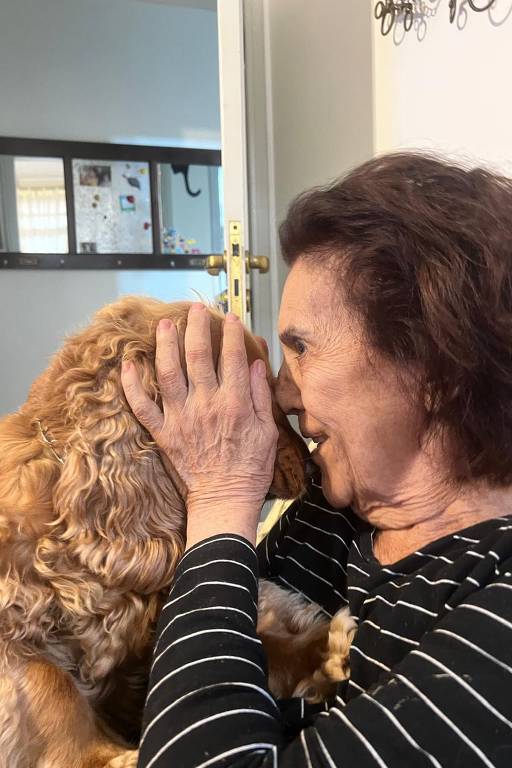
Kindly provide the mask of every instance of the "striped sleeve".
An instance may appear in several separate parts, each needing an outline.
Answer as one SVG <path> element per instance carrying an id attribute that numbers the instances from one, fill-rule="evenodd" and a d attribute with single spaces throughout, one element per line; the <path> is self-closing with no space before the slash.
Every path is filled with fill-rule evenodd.
<path id="1" fill-rule="evenodd" d="M 347 704 L 339 695 L 327 710 L 307 719 L 294 734 L 287 730 L 281 709 L 270 693 L 266 681 L 267 668 L 263 649 L 256 633 L 258 568 L 254 546 L 240 535 L 228 534 L 211 537 L 191 547 L 179 563 L 174 583 L 161 616 L 145 715 L 138 768 L 206 768 L 210 766 L 261 768 L 373 768 L 450 767 L 454 766 L 500 768 L 512 765 L 512 698 L 508 694 L 512 678 L 512 615 L 511 586 L 507 577 L 477 592 L 446 615 L 396 667 L 390 669 L 374 658 L 380 669 L 377 683 Z"/>
<path id="2" fill-rule="evenodd" d="M 161 613 L 146 705 L 140 748 L 139 767 L 144 768 L 171 766 L 185 767 L 232 764 L 243 756 L 262 755 L 282 745 L 282 727 L 280 709 L 266 686 L 267 666 L 261 642 L 256 633 L 258 588 L 258 568 L 255 548 L 247 539 L 234 533 L 210 537 L 190 548 L 179 562 L 169 597 Z"/>

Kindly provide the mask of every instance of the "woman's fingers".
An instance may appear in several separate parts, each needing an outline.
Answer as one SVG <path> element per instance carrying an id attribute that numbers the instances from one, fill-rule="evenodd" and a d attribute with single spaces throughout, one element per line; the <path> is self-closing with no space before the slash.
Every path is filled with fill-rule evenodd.
<path id="1" fill-rule="evenodd" d="M 272 412 L 272 399 L 271 390 L 266 377 L 266 367 L 263 360 L 256 360 L 251 367 L 250 376 L 251 395 L 254 409 L 257 418 L 263 423 L 275 423 Z"/>
<path id="2" fill-rule="evenodd" d="M 162 413 L 156 404 L 152 401 L 144 390 L 134 363 L 130 361 L 123 361 L 121 373 L 121 381 L 126 398 L 135 416 L 141 424 L 145 427 L 155 440 L 161 431 L 164 422 L 164 418 Z"/>
<path id="3" fill-rule="evenodd" d="M 223 342 L 221 356 L 221 376 L 223 384 L 229 394 L 240 402 L 248 402 L 250 395 L 249 373 L 245 343 L 243 325 L 235 314 L 229 313 L 226 317 L 223 330 Z"/>
<path id="4" fill-rule="evenodd" d="M 181 405 L 186 401 L 188 389 L 181 365 L 177 330 L 175 325 L 168 319 L 162 319 L 158 325 L 156 337 L 156 367 L 157 379 L 164 405 L 171 405 L 177 403 Z"/>
<path id="5" fill-rule="evenodd" d="M 205 305 L 194 303 L 189 311 L 185 339 L 185 350 L 187 365 L 188 379 L 193 388 L 197 389 L 201 388 L 209 392 L 215 392 L 218 387 L 217 377 L 214 369 L 212 355 L 210 323 L 210 315 Z"/>

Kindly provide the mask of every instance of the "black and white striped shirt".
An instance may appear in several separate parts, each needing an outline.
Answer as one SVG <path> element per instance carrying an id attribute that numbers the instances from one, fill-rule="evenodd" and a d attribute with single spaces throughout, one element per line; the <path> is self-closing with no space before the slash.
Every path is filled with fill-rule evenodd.
<path id="1" fill-rule="evenodd" d="M 160 619 L 141 742 L 139 768 L 278 768 L 473 768 L 512 767 L 512 516 L 489 520 L 436 541 L 391 566 L 382 567 L 373 556 L 372 529 L 347 510 L 332 510 L 317 487 L 312 486 L 306 497 L 292 505 L 257 548 L 237 534 L 215 535 L 194 545 L 180 560 L 170 594 Z M 274 700 L 267 687 L 267 660 L 256 633 L 258 578 L 269 578 L 320 604 L 329 617 L 347 603 L 359 626 L 350 653 L 351 679 L 339 684 L 334 699 L 312 706 L 302 699 Z"/>

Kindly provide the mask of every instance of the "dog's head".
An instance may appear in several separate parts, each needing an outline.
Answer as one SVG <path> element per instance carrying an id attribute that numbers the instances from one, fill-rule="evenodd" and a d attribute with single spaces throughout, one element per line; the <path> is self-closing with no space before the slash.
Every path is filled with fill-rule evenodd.
<path id="1" fill-rule="evenodd" d="M 129 297 L 100 310 L 86 329 L 69 338 L 46 371 L 34 384 L 24 407 L 0 426 L 0 445 L 4 474 L 13 479 L 7 487 L 12 500 L 24 498 L 15 505 L 36 530 L 39 520 L 49 533 L 39 537 L 37 556 L 41 570 L 61 556 L 73 557 L 110 586 L 151 594 L 167 585 L 185 545 L 185 511 L 183 489 L 164 465 L 159 450 L 131 412 L 121 387 L 120 372 L 122 358 L 134 360 L 147 393 L 158 403 L 160 399 L 154 368 L 156 326 L 161 318 L 171 318 L 178 328 L 184 366 L 183 345 L 189 302 L 168 304 L 154 300 Z M 289 425 L 285 415 L 274 402 L 274 416 L 280 432 L 271 493 L 280 498 L 294 498 L 304 490 L 307 447 Z M 246 346 L 249 364 L 258 358 L 266 361 L 269 383 L 273 379 L 265 347 L 247 331 Z M 220 355 L 223 316 L 211 309 L 212 350 L 216 361 Z M 14 432 L 31 436 L 22 449 Z"/>

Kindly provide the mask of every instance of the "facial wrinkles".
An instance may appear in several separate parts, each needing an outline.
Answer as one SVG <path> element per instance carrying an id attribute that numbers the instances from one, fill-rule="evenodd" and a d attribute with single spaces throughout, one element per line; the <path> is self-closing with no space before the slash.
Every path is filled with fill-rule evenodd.
<path id="1" fill-rule="evenodd" d="M 417 499 L 417 482 L 419 474 L 418 447 L 415 419 L 407 405 L 394 371 L 383 361 L 369 360 L 367 345 L 357 321 L 343 305 L 341 296 L 333 296 L 332 284 L 324 271 L 313 273 L 303 265 L 293 268 L 283 299 L 280 330 L 296 325 L 307 330 L 312 338 L 302 356 L 285 348 L 285 357 L 290 370 L 290 376 L 299 391 L 303 410 L 303 425 L 310 434 L 324 434 L 329 439 L 323 451 L 330 480 L 337 489 L 335 495 L 348 501 L 354 500 L 362 510 L 375 511 L 400 499 Z"/>

